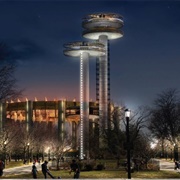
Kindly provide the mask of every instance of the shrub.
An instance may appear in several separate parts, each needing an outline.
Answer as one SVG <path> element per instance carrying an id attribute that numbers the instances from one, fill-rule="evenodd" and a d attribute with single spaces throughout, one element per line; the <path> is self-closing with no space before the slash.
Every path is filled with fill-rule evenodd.
<path id="1" fill-rule="evenodd" d="M 98 164 L 97 166 L 97 170 L 101 170 L 105 169 L 104 165 L 102 164 Z"/>
<path id="2" fill-rule="evenodd" d="M 85 167 L 85 169 L 83 170 L 88 171 L 92 171 L 93 169 L 93 165 L 91 164 L 86 164 Z"/>

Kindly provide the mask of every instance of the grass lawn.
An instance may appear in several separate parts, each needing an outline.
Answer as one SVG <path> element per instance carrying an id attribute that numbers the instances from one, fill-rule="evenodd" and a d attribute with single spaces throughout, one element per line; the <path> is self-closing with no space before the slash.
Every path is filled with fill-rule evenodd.
<path id="1" fill-rule="evenodd" d="M 23 166 L 23 164 L 24 166 L 23 161 L 12 161 L 9 163 L 10 162 L 6 163 L 5 168 L 9 168 Z"/>
<path id="2" fill-rule="evenodd" d="M 100 171 L 82 171 L 80 174 L 80 179 L 103 179 L 110 178 L 108 179 L 120 178 L 127 179 L 127 173 L 123 168 L 120 170 L 118 170 L 115 168 L 116 166 L 116 161 L 106 161 L 106 165 L 111 169 L 115 169 L 117 170 L 109 170 L 108 169 Z M 132 173 L 131 176 L 132 178 L 147 179 L 180 179 L 180 173 L 178 173 L 175 171 L 152 171 L 148 170 L 146 171 L 141 171 Z M 63 170 L 57 171 L 53 171 L 52 169 L 51 174 L 57 178 L 59 176 L 63 179 L 72 179 L 73 177 L 73 173 L 69 174 L 69 170 Z M 4 176 L 1 178 L 6 179 L 32 179 L 32 175 L 30 171 L 28 174 L 14 175 Z M 9 168 L 19 166 L 23 166 L 23 162 L 21 161 L 16 162 L 12 161 L 7 165 L 6 164 L 6 168 Z M 44 177 L 41 171 L 39 171 L 37 175 L 38 177 L 38 179 L 44 179 Z"/>
<path id="3" fill-rule="evenodd" d="M 103 178 L 101 179 L 111 178 L 109 179 L 118 178 L 127 178 L 127 173 L 124 171 L 115 170 L 107 171 L 109 170 L 104 170 L 102 171 L 86 171 L 81 172 L 80 177 L 80 179 L 100 179 Z M 180 179 L 180 174 L 175 171 L 138 171 L 140 172 L 135 172 L 131 174 L 132 176 L 132 178 L 155 179 Z M 73 173 L 69 174 L 69 171 L 65 170 L 62 170 L 58 171 L 51 171 L 51 174 L 56 177 L 60 176 L 63 179 L 72 179 L 73 175 Z M 31 179 L 32 177 L 31 173 L 27 174 L 21 175 L 2 177 L 5 179 Z M 39 172 L 38 175 L 38 179 L 42 179 L 44 178 L 41 172 Z"/>

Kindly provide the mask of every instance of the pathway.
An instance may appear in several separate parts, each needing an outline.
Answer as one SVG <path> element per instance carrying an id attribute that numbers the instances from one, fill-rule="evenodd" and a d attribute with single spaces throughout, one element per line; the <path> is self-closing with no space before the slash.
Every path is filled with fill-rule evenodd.
<path id="1" fill-rule="evenodd" d="M 18 167 L 4 169 L 3 174 L 3 176 L 16 175 L 30 173 L 32 169 L 32 163 L 28 164 L 30 165 L 25 165 Z M 40 169 L 41 171 L 41 165 L 37 164 L 36 166 L 39 172 Z"/>

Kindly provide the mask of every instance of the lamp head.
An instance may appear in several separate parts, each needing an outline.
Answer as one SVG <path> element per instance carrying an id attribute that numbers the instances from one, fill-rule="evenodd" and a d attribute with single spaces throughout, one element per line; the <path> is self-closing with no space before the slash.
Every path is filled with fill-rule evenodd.
<path id="1" fill-rule="evenodd" d="M 131 110 L 127 109 L 125 111 L 125 117 L 128 117 L 129 119 L 130 115 L 130 111 Z"/>

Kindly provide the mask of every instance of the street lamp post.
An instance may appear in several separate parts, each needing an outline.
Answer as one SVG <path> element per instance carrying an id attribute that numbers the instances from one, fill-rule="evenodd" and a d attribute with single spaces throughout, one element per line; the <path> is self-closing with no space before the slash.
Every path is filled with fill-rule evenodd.
<path id="1" fill-rule="evenodd" d="M 126 132 L 127 142 L 126 146 L 127 150 L 127 167 L 128 175 L 128 179 L 131 179 L 131 170 L 130 155 L 130 144 L 129 129 L 129 122 L 130 112 L 127 108 L 125 111 L 126 125 Z"/>
<path id="2" fill-rule="evenodd" d="M 29 147 L 30 143 L 27 143 L 28 149 L 28 165 L 29 163 L 30 155 L 29 151 Z"/>

